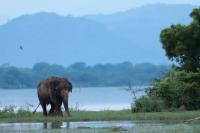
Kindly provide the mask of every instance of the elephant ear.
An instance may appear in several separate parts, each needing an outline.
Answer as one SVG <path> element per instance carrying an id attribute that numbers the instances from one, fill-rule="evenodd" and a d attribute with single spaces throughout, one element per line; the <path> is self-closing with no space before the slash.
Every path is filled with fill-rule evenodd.
<path id="1" fill-rule="evenodd" d="M 72 87 L 73 87 L 71 83 L 71 82 L 68 81 L 68 89 L 71 93 L 72 91 Z"/>
<path id="2" fill-rule="evenodd" d="M 72 86 L 71 82 L 68 82 L 70 81 L 66 78 L 62 78 L 64 79 L 64 85 L 65 89 L 66 89 L 70 92 L 72 92 Z"/>

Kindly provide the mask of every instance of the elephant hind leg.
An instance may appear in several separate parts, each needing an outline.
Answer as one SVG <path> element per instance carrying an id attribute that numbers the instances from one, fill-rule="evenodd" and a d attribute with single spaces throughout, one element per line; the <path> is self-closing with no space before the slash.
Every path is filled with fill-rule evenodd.
<path id="1" fill-rule="evenodd" d="M 46 116 L 47 116 L 47 111 L 46 104 L 41 104 L 43 111 L 43 115 Z"/>

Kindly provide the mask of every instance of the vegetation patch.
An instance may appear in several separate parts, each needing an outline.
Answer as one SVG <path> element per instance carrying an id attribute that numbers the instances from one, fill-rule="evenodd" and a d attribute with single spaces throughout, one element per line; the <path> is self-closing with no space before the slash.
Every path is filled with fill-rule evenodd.
<path id="1" fill-rule="evenodd" d="M 184 122 L 185 120 L 192 119 L 196 117 L 200 114 L 200 111 L 190 111 L 170 112 L 152 112 L 146 113 L 148 112 L 140 113 L 132 113 L 131 110 L 127 110 L 115 111 L 105 110 L 107 111 L 72 111 L 71 113 L 72 117 L 68 117 L 65 113 L 63 117 L 59 116 L 48 116 L 46 117 L 41 113 L 32 114 L 32 112 L 26 111 L 20 112 L 22 111 L 14 112 L 7 112 L 1 111 L 0 114 L 0 122 L 2 123 L 25 122 L 42 122 L 67 121 L 112 121 L 119 120 L 144 121 L 161 121 L 165 122 L 176 121 Z"/>

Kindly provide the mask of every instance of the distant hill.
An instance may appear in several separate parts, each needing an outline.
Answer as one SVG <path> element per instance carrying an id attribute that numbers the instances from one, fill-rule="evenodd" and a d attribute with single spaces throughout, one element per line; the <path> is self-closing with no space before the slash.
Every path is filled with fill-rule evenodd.
<path id="1" fill-rule="evenodd" d="M 0 26 L 0 64 L 7 63 L 18 66 L 30 66 L 37 62 L 44 62 L 68 65 L 75 62 L 82 61 L 86 62 L 89 64 L 104 63 L 108 62 L 115 63 L 126 61 L 130 61 L 133 63 L 137 63 L 148 62 L 156 64 L 164 64 L 169 63 L 159 42 L 159 34 L 162 29 L 172 24 L 177 23 L 187 24 L 190 21 L 189 14 L 194 7 L 189 5 L 164 5 L 158 4 L 156 5 L 151 5 L 123 12 L 116 13 L 111 15 L 97 15 L 78 17 L 66 16 L 62 16 L 52 13 L 40 13 L 29 15 L 25 15 L 12 20 L 6 24 Z M 19 49 L 21 45 L 24 49 Z"/>

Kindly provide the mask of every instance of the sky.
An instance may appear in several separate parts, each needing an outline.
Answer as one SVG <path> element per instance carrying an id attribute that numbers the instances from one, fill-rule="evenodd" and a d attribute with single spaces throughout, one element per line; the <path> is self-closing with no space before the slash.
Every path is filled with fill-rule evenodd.
<path id="1" fill-rule="evenodd" d="M 185 4 L 200 5 L 200 0 L 0 0 L 0 23 L 4 23 L 7 21 L 19 16 L 26 14 L 31 14 L 39 12 L 54 12 L 60 15 L 66 15 L 79 16 L 91 14 L 110 14 L 116 12 L 123 11 L 149 4 L 161 3 L 172 4 Z"/>

